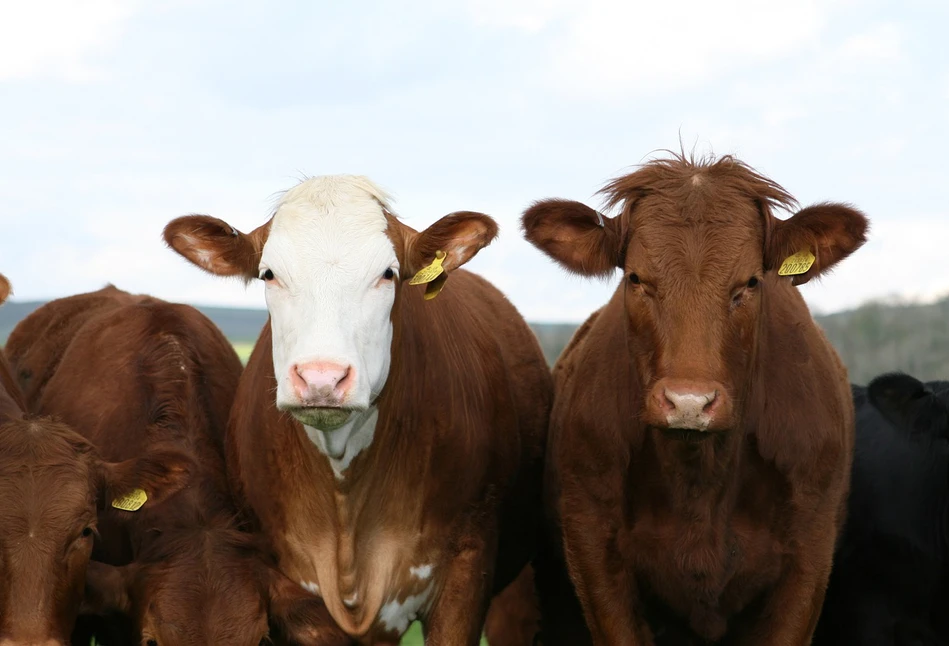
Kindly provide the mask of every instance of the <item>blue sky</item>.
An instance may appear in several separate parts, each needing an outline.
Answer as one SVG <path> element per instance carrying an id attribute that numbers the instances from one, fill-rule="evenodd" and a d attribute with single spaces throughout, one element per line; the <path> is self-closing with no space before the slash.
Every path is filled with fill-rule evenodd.
<path id="1" fill-rule="evenodd" d="M 816 311 L 831 312 L 881 298 L 933 299 L 949 292 L 945 250 L 949 236 L 946 151 L 949 146 L 949 9 L 945 2 L 666 0 L 662 2 L 490 0 L 382 3 L 78 0 L 35 0 L 0 4 L 0 271 L 10 278 L 18 300 L 58 297 L 114 283 L 123 289 L 190 303 L 263 306 L 262 289 L 204 275 L 164 248 L 159 235 L 167 220 L 189 212 L 211 213 L 246 231 L 265 221 L 275 194 L 306 174 L 364 173 L 395 195 L 397 212 L 417 229 L 454 210 L 481 210 L 498 219 L 502 236 L 470 264 L 503 290 L 530 320 L 579 321 L 605 300 L 616 284 L 570 277 L 520 238 L 517 218 L 533 200 L 556 195 L 597 203 L 593 194 L 606 180 L 647 159 L 656 149 L 686 147 L 736 155 L 782 184 L 804 204 L 826 200 L 850 201 L 871 216 L 871 241 L 829 277 L 801 290 Z"/>

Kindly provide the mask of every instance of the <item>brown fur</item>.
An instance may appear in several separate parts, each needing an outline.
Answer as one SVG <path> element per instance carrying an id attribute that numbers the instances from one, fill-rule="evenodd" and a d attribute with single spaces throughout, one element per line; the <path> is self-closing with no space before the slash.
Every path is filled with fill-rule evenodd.
<path id="1" fill-rule="evenodd" d="M 625 275 L 610 301 L 580 330 L 554 368 L 555 396 L 548 449 L 545 498 L 553 520 L 549 558 L 538 560 L 538 582 L 557 581 L 557 562 L 566 564 L 592 638 L 595 644 L 768 644 L 790 646 L 808 644 L 821 607 L 846 496 L 853 443 L 853 409 L 846 372 L 791 283 L 801 283 L 831 268 L 864 242 L 866 219 L 843 204 L 811 206 L 785 221 L 773 217 L 772 208 L 794 204 L 786 191 L 732 158 L 695 161 L 679 156 L 651 163 L 605 187 L 609 203 L 622 209 L 601 226 L 590 208 L 561 200 L 537 203 L 523 215 L 526 237 L 570 270 L 600 276 L 616 265 Z M 715 430 L 667 433 L 651 408 L 652 385 L 669 378 L 710 380 L 722 386 L 732 408 Z M 540 584 L 545 644 L 583 642 L 561 639 L 582 620 L 568 617 L 569 599 L 557 598 L 563 586 Z M 808 273 L 793 280 L 776 274 L 785 256 L 809 247 L 819 259 Z"/>
<path id="2" fill-rule="evenodd" d="M 125 293 L 110 286 L 100 291 L 52 301 L 21 322 L 10 336 L 8 350 L 25 384 L 31 408 L 60 418 L 79 430 L 111 459 L 153 454 L 167 446 L 183 452 L 199 466 L 189 487 L 163 505 L 130 512 L 110 509 L 101 522 L 96 558 L 121 569 L 117 571 L 96 563 L 90 576 L 87 605 L 90 610 L 120 610 L 131 614 L 143 639 L 163 644 L 257 644 L 268 632 L 268 610 L 287 599 L 270 597 L 279 582 L 279 575 L 264 563 L 264 555 L 235 522 L 237 514 L 228 490 L 223 461 L 223 433 L 242 367 L 232 347 L 211 322 L 193 308 Z"/>
<path id="3" fill-rule="evenodd" d="M 220 219 L 202 215 L 191 215 L 178 218 L 167 225 L 164 234 L 165 242 L 174 250 L 186 258 L 201 258 L 200 267 L 212 273 L 228 276 L 241 276 L 246 282 L 256 277 L 261 254 L 269 231 L 270 221 L 248 234 L 238 231 Z M 198 249 L 210 251 L 207 255 L 200 256 L 194 253 Z"/>
<path id="4" fill-rule="evenodd" d="M 66 644 L 83 598 L 83 584 L 92 549 L 99 513 L 107 501 L 136 487 L 145 488 L 154 504 L 173 494 L 182 485 L 191 464 L 182 453 L 165 451 L 160 454 L 113 464 L 103 460 L 88 441 L 63 424 L 47 418 L 24 416 L 25 403 L 4 356 L 0 354 L 0 537 L 0 643 Z"/>
<path id="5" fill-rule="evenodd" d="M 377 620 L 381 605 L 422 592 L 431 581 L 436 585 L 430 609 L 420 615 L 430 644 L 477 644 L 490 597 L 516 577 L 532 554 L 539 515 L 539 480 L 552 389 L 549 372 L 535 337 L 512 305 L 485 280 L 457 268 L 497 234 L 496 224 L 481 214 L 462 212 L 447 217 L 418 233 L 388 214 L 389 231 L 405 277 L 431 261 L 436 249 L 446 251 L 447 286 L 434 301 L 422 301 L 423 288 L 398 284 L 393 312 L 392 367 L 385 387 L 377 402 L 380 412 L 372 445 L 355 458 L 342 481 L 336 479 L 326 458 L 313 445 L 298 422 L 275 408 L 271 329 L 265 326 L 241 379 L 228 433 L 228 468 L 233 487 L 243 497 L 278 551 L 281 569 L 293 580 L 318 582 L 322 596 L 341 627 L 362 642 L 395 641 L 400 636 Z M 235 265 L 217 273 L 228 276 L 248 265 L 255 248 L 248 245 Z M 166 240 L 174 241 L 190 224 L 180 219 L 166 227 Z M 432 564 L 432 578 L 422 581 L 410 574 L 410 567 Z M 206 247 L 183 254 L 199 266 Z M 341 600 L 355 594 L 358 602 L 348 609 Z"/>
<path id="6" fill-rule="evenodd" d="M 22 418 L 23 412 L 27 407 L 21 390 L 3 353 L 0 353 L 0 424 L 16 419 Z M 10 285 L 6 277 L 0 274 L 0 306 L 5 301 L 11 290 Z"/>
<path id="7" fill-rule="evenodd" d="M 89 442 L 65 426 L 46 418 L 27 418 L 0 424 L 0 543 L 0 641 L 11 640 L 17 643 L 67 643 L 83 598 L 83 581 L 92 550 L 97 517 L 116 491 L 125 492 L 135 487 L 144 487 L 157 502 L 185 483 L 180 478 L 163 473 L 163 465 L 152 457 L 115 464 L 103 461 Z M 176 453 L 158 456 L 170 465 L 179 464 L 185 458 Z"/>
<path id="8" fill-rule="evenodd" d="M 485 636 L 490 646 L 533 646 L 540 630 L 540 610 L 536 595 L 533 568 L 529 564 L 513 582 L 492 600 L 485 624 Z"/>
<path id="9" fill-rule="evenodd" d="M 8 279 L 0 273 L 0 304 L 6 301 L 12 291 L 12 289 Z"/>

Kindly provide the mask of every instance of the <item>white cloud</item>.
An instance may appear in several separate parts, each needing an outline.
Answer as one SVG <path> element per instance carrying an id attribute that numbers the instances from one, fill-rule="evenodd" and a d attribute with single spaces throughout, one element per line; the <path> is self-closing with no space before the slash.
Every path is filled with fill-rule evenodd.
<path id="1" fill-rule="evenodd" d="M 757 0 L 722 0 L 718 2 L 687 0 L 669 0 L 665 2 L 624 2 L 613 0 L 593 0 L 584 4 L 568 22 L 563 40 L 554 44 L 552 82 L 568 92 L 590 97 L 621 96 L 644 94 L 705 84 L 735 70 L 764 63 L 779 56 L 804 48 L 816 41 L 827 19 L 828 5 L 812 0 L 797 2 L 770 3 Z"/>
<path id="2" fill-rule="evenodd" d="M 133 14 L 136 3 L 129 0 L 27 0 L 4 2 L 0 7 L 0 80 L 23 79 L 41 76 L 74 81 L 84 81 L 98 76 L 100 71 L 89 59 L 93 55 L 107 49 L 118 37 L 126 20 Z"/>
<path id="3" fill-rule="evenodd" d="M 802 286 L 802 295 L 816 312 L 833 312 L 856 307 L 864 303 L 898 294 L 902 300 L 914 302 L 931 302 L 949 293 L 949 273 L 940 269 L 945 266 L 946 242 L 949 238 L 949 213 L 915 217 L 871 219 L 870 240 L 829 275 L 815 283 Z"/>
<path id="4" fill-rule="evenodd" d="M 476 25 L 481 26 L 507 28 L 516 28 L 529 32 L 536 32 L 546 27 L 555 20 L 563 16 L 570 3 L 565 0 L 468 0 L 466 9 Z"/>
<path id="5" fill-rule="evenodd" d="M 840 46 L 840 52 L 846 59 L 869 61 L 891 61 L 899 59 L 902 55 L 903 36 L 899 26 L 891 23 L 885 23 L 873 27 L 867 31 L 850 37 Z"/>
<path id="6" fill-rule="evenodd" d="M 245 230 L 264 220 L 273 193 L 292 185 L 299 173 L 364 172 L 397 192 L 397 211 L 417 228 L 454 209 L 482 210 L 499 219 L 502 236 L 470 264 L 501 288 L 529 319 L 578 321 L 605 302 L 615 285 L 569 276 L 522 239 L 517 219 L 529 202 L 548 195 L 595 202 L 599 184 L 651 156 L 651 151 L 684 145 L 737 155 L 784 185 L 805 204 L 827 199 L 853 201 L 874 219 L 873 242 L 821 283 L 802 288 L 812 304 L 828 312 L 896 292 L 935 296 L 944 289 L 940 241 L 949 237 L 938 218 L 917 215 L 942 213 L 939 171 L 947 134 L 936 127 L 949 96 L 949 78 L 939 56 L 938 23 L 861 0 L 807 0 L 803 3 L 674 0 L 664 3 L 551 0 L 454 0 L 436 6 L 413 0 L 405 7 L 304 3 L 274 5 L 178 0 L 128 6 L 123 0 L 40 2 L 0 8 L 0 121 L 8 126 L 0 162 L 0 220 L 15 233 L 0 241 L 0 269 L 12 277 L 19 299 L 61 296 L 115 281 L 127 289 L 196 303 L 264 304 L 258 291 L 205 275 L 162 247 L 159 234 L 167 219 L 188 212 L 210 212 Z M 95 86 L 60 83 L 100 76 Z M 932 232 L 923 239 L 908 232 L 921 226 Z"/>

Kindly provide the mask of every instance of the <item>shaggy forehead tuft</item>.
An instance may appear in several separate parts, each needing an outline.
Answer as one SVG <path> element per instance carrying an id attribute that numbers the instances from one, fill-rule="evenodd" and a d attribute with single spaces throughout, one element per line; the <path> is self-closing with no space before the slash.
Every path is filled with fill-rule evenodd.
<path id="1" fill-rule="evenodd" d="M 277 206 L 277 212 L 288 206 L 316 208 L 321 210 L 335 208 L 346 205 L 374 202 L 383 209 L 390 210 L 392 199 L 384 190 L 365 176 L 347 175 L 330 175 L 307 178 L 284 193 Z"/>

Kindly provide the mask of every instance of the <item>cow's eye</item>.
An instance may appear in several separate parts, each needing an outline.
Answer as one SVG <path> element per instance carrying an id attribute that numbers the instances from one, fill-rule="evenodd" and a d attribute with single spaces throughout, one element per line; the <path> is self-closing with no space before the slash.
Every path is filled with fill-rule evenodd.
<path id="1" fill-rule="evenodd" d="M 86 526 L 82 531 L 81 535 L 83 538 L 87 538 L 92 537 L 94 533 L 94 529 L 90 526 Z"/>
<path id="2" fill-rule="evenodd" d="M 641 283 L 640 277 L 635 273 L 630 273 L 629 276 L 629 280 L 632 284 L 636 285 L 640 285 Z"/>
<path id="3" fill-rule="evenodd" d="M 759 283 L 759 282 L 758 278 L 753 276 L 747 282 L 747 288 L 752 289 L 756 287 Z"/>
<path id="4" fill-rule="evenodd" d="M 265 269 L 260 275 L 260 279 L 266 282 L 272 281 L 275 277 L 273 271 L 269 269 Z"/>
<path id="5" fill-rule="evenodd" d="M 394 270 L 391 268 L 387 268 L 383 274 L 383 279 L 387 280 L 391 280 L 394 278 L 395 274 Z"/>

